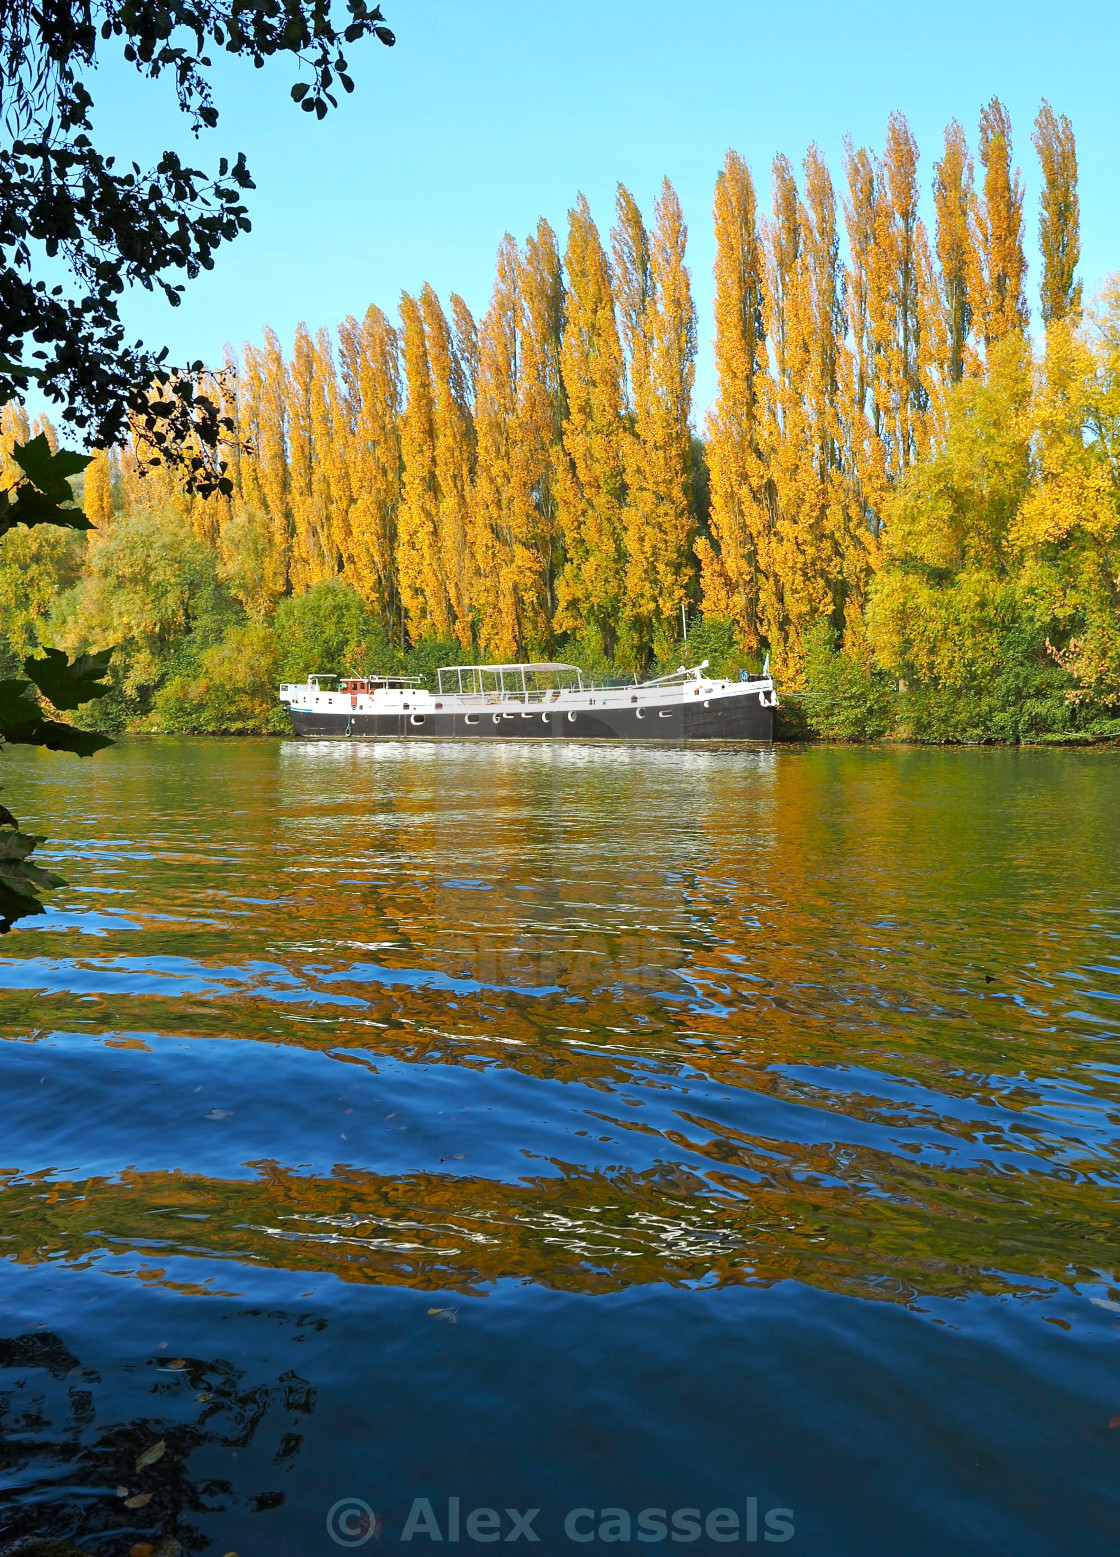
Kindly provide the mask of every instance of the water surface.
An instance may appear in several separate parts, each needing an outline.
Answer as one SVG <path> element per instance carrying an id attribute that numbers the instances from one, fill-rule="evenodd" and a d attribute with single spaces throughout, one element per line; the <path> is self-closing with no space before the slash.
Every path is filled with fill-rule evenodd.
<path id="1" fill-rule="evenodd" d="M 87 762 L 23 752 L 5 761 L 6 796 L 71 883 L 47 916 L 1 941 L 0 1398 L 6 1444 L 6 1535 L 55 1534 L 101 1557 L 166 1540 L 215 1557 L 446 1549 L 453 1498 L 464 1552 L 512 1537 L 551 1554 L 616 1547 L 734 1551 L 791 1532 L 785 1550 L 852 1557 L 1115 1552 L 1120 1541 L 1120 1293 L 1117 1204 L 1120 1079 L 1120 752 L 776 750 L 132 740 Z"/>

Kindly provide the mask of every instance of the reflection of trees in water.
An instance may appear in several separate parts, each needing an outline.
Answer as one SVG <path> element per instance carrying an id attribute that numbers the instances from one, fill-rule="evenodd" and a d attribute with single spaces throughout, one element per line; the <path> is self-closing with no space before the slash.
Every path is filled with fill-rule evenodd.
<path id="1" fill-rule="evenodd" d="M 682 1109 L 677 1128 L 661 1137 L 690 1161 L 593 1170 L 554 1159 L 514 1182 L 444 1172 L 385 1174 L 339 1165 L 327 1176 L 260 1161 L 253 1180 L 131 1172 L 120 1180 L 90 1179 L 74 1185 L 20 1181 L 6 1191 L 10 1220 L 9 1257 L 31 1266 L 45 1259 L 98 1260 L 111 1237 L 116 1269 L 131 1249 L 130 1273 L 185 1294 L 198 1290 L 153 1261 L 214 1255 L 258 1266 L 327 1274 L 349 1283 L 469 1292 L 509 1279 L 592 1295 L 639 1285 L 762 1285 L 792 1278 L 826 1290 L 902 1302 L 924 1295 L 1006 1291 L 1022 1278 L 1076 1279 L 1068 1258 L 1071 1243 L 1082 1251 L 1084 1279 L 1109 1264 L 1115 1218 L 1108 1183 L 1092 1184 L 1087 1163 L 1070 1158 L 1064 1177 L 1036 1175 L 1026 1196 L 1018 1180 L 985 1163 L 939 1168 L 867 1145 L 790 1142 L 749 1135 Z M 185 1237 L 172 1234 L 168 1206 L 207 1213 Z M 605 1108 L 597 1117 L 612 1131 L 626 1127 Z M 49 1198 L 65 1189 L 65 1207 Z"/>
<path id="2" fill-rule="evenodd" d="M 63 1557 L 77 1548 L 93 1557 L 115 1557 L 131 1545 L 150 1546 L 152 1557 L 171 1557 L 204 1550 L 211 1542 L 191 1516 L 223 1513 L 236 1506 L 262 1512 L 284 1502 L 284 1493 L 271 1485 L 246 1494 L 225 1477 L 191 1474 L 189 1461 L 202 1450 L 236 1452 L 252 1445 L 266 1422 L 275 1442 L 276 1476 L 301 1451 L 303 1422 L 315 1407 L 315 1392 L 301 1376 L 289 1370 L 271 1384 L 247 1384 L 244 1372 L 224 1360 L 158 1355 L 139 1365 L 151 1374 L 145 1388 L 153 1398 L 151 1413 L 126 1421 L 112 1420 L 116 1390 L 95 1369 L 85 1368 L 57 1334 L 43 1331 L 0 1340 L 0 1423 L 3 1431 L 5 1482 L 13 1504 L 3 1524 L 0 1557 Z"/>

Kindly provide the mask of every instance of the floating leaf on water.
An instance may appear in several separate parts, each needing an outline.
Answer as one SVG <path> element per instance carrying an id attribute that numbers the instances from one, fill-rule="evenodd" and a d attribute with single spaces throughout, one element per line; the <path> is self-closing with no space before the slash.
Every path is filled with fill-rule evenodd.
<path id="1" fill-rule="evenodd" d="M 152 1492 L 139 1493 L 125 1500 L 124 1504 L 125 1508 L 136 1509 L 146 1506 L 153 1496 Z"/>
<path id="2" fill-rule="evenodd" d="M 130 1490 L 127 1486 L 119 1485 L 115 1489 L 116 1496 L 123 1498 L 129 1497 Z"/>
<path id="3" fill-rule="evenodd" d="M 186 1359 L 182 1358 L 173 1358 L 167 1364 L 167 1368 L 174 1370 L 180 1370 L 186 1367 Z"/>
<path id="4" fill-rule="evenodd" d="M 1110 1419 L 1108 1425 L 1110 1429 L 1120 1428 L 1120 1414 L 1114 1414 Z"/>
<path id="5" fill-rule="evenodd" d="M 138 1542 L 129 1548 L 129 1557 L 152 1557 L 154 1549 L 153 1545 L 149 1542 Z"/>
<path id="6" fill-rule="evenodd" d="M 160 1459 L 166 1451 L 166 1441 L 162 1439 L 154 1443 L 137 1458 L 135 1467 L 137 1471 L 141 1470 L 154 1463 Z"/>
<path id="7" fill-rule="evenodd" d="M 429 1316 L 436 1317 L 450 1324 L 457 1324 L 457 1318 L 458 1310 L 454 1308 L 442 1308 L 434 1307 L 427 1310 Z"/>
<path id="8" fill-rule="evenodd" d="M 211 1392 L 207 1391 L 196 1393 L 195 1400 L 198 1402 L 205 1402 L 210 1401 L 213 1397 Z"/>

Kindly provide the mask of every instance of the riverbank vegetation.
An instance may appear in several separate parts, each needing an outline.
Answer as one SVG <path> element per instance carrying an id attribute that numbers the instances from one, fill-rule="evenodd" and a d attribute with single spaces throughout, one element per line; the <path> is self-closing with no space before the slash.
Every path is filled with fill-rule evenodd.
<path id="1" fill-rule="evenodd" d="M 1033 128 L 1040 175 L 1038 328 L 1031 336 L 1024 243 L 1026 201 L 1005 109 L 994 99 L 981 114 L 975 161 L 961 126 L 950 124 L 933 170 L 931 227 L 923 219 L 918 151 L 903 115 L 892 115 L 882 153 L 847 144 L 837 181 L 814 146 L 797 171 L 783 155 L 771 167 L 769 211 L 762 213 L 749 167 L 729 152 L 714 191 L 716 399 L 696 436 L 691 405 L 697 335 L 682 210 L 667 181 L 648 221 L 621 185 L 612 232 L 604 238 L 581 196 L 562 241 L 543 220 L 523 245 L 502 241 L 491 303 L 478 322 L 460 296 L 402 295 L 396 321 L 375 306 L 332 333 L 298 330 L 290 357 L 274 334 L 230 357 L 212 387 L 236 430 L 226 448 L 233 495 L 201 500 L 162 467 L 140 475 L 135 445 L 96 455 L 80 496 L 96 532 L 12 535 L 0 560 L 1 653 L 11 661 L 48 644 L 79 653 L 114 646 L 113 691 L 85 714 L 102 728 L 235 732 L 280 729 L 275 683 L 317 671 L 428 671 L 440 662 L 558 656 L 613 677 L 707 659 L 721 672 L 770 661 L 787 698 L 789 728 L 854 740 L 893 735 L 931 741 L 1092 739 L 1120 735 L 1120 286 L 1082 306 L 1075 143 L 1069 122 L 1044 104 Z M 19 406 L 4 407 L 3 456 L 30 431 Z"/>

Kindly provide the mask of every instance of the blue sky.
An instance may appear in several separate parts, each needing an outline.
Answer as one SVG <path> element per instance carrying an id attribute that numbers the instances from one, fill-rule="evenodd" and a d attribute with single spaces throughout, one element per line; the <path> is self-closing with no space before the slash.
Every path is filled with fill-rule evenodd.
<path id="1" fill-rule="evenodd" d="M 193 146 L 163 87 L 149 88 L 123 65 L 105 64 L 94 87 L 99 131 L 121 153 L 143 159 L 174 143 L 210 167 L 220 154 L 245 150 L 258 187 L 250 202 L 254 230 L 219 255 L 215 271 L 190 284 L 179 311 L 141 293 L 124 305 L 130 332 L 170 346 L 173 358 L 219 359 L 225 341 L 257 340 L 267 324 L 289 345 L 296 322 L 330 326 L 375 302 L 394 314 L 399 293 L 430 281 L 444 299 L 454 289 L 481 315 L 490 290 L 496 247 L 507 230 L 522 239 L 544 214 L 562 236 L 577 191 L 585 191 L 606 237 L 617 180 L 625 181 L 647 213 L 666 173 L 678 189 L 690 228 L 689 256 L 700 320 L 696 421 L 711 397 L 711 187 L 728 146 L 747 157 L 766 201 L 771 158 L 781 149 L 799 164 L 810 141 L 819 143 L 839 182 L 843 136 L 880 148 L 889 112 L 906 112 L 922 152 L 922 183 L 927 191 L 945 123 L 955 115 L 974 141 L 980 105 L 997 94 L 1013 114 L 1016 156 L 1027 186 L 1033 305 L 1038 177 L 1029 131 L 1041 97 L 1074 120 L 1081 167 L 1084 280 L 1089 294 L 1120 264 L 1118 201 L 1120 12 L 1111 4 L 959 3 L 793 0 L 765 6 L 743 0 L 692 0 L 688 6 L 637 0 L 381 0 L 398 46 L 363 45 L 350 54 L 357 90 L 322 124 L 290 104 L 294 62 L 274 63 L 262 71 L 222 62 L 215 79 L 221 124 Z"/>

